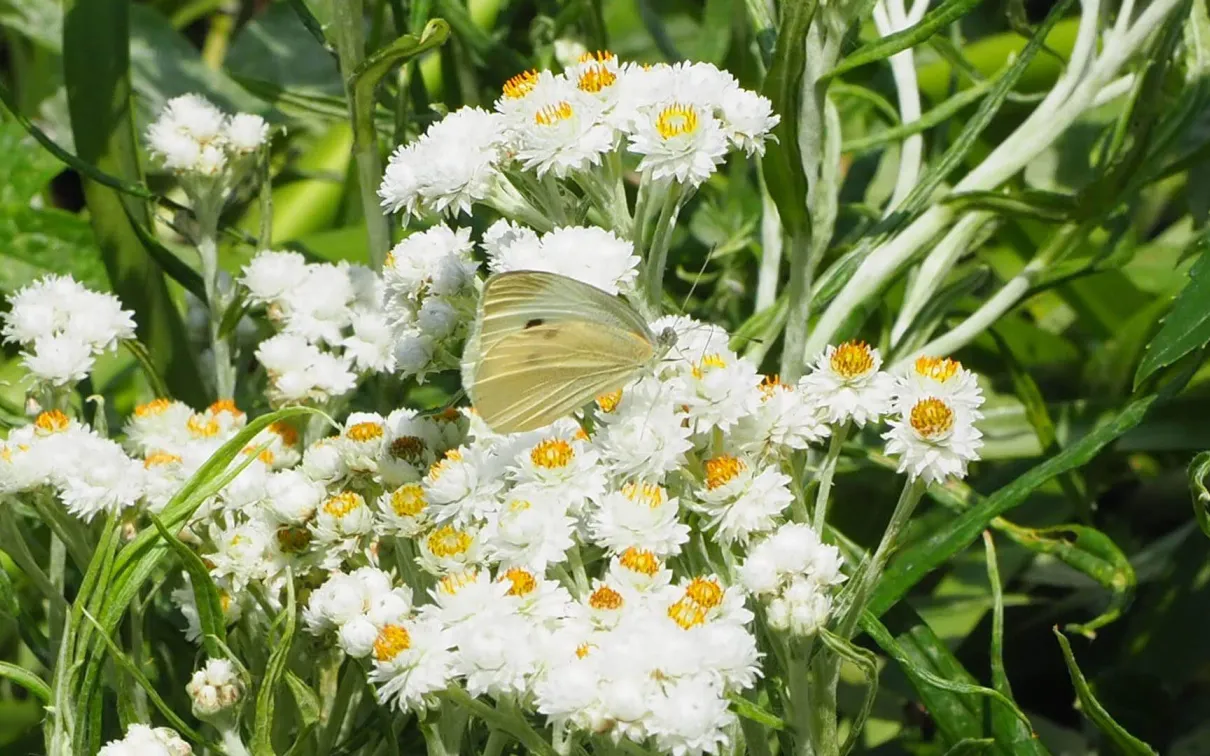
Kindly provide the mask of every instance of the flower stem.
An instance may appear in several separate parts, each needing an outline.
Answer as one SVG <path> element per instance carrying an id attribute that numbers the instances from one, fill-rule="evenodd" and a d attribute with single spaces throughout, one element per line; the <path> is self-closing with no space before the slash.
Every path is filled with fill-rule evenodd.
<path id="1" fill-rule="evenodd" d="M 653 232 L 650 245 L 646 252 L 646 267 L 644 272 L 645 290 L 648 302 L 655 311 L 659 311 L 663 295 L 663 282 L 669 249 L 679 213 L 685 193 L 682 184 L 673 181 L 667 189 L 656 225 Z"/>
<path id="2" fill-rule="evenodd" d="M 202 268 L 202 274 L 209 315 L 209 333 L 214 362 L 216 395 L 220 399 L 229 399 L 234 396 L 235 380 L 235 371 L 229 342 L 222 333 L 222 324 L 229 298 L 228 293 L 223 291 L 217 248 L 218 215 L 221 204 L 221 198 L 212 202 L 203 199 L 195 203 L 198 226 L 198 236 L 197 247 Z"/>
<path id="3" fill-rule="evenodd" d="M 826 520 L 834 474 L 843 444 L 847 437 L 850 429 L 850 424 L 846 422 L 834 428 L 827 453 L 819 469 L 819 486 L 817 492 L 813 520 L 813 528 L 818 535 L 822 536 Z"/>
<path id="4" fill-rule="evenodd" d="M 250 753 L 243 741 L 236 726 L 232 722 L 231 725 L 220 727 L 220 735 L 222 746 L 228 756 L 250 756 Z"/>

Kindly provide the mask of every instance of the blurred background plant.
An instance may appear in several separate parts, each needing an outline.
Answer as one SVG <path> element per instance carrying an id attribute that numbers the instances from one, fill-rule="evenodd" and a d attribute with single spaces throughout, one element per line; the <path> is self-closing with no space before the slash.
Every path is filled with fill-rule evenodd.
<path id="1" fill-rule="evenodd" d="M 173 396 L 200 407 L 215 397 L 197 360 L 210 335 L 235 331 L 244 305 L 233 298 L 206 314 L 188 303 L 217 277 L 234 275 L 261 248 L 294 249 L 313 261 L 377 265 L 405 230 L 382 214 L 376 194 L 387 152 L 462 105 L 492 105 L 506 79 L 529 68 L 561 68 L 585 50 L 609 49 L 627 62 L 710 61 L 771 98 L 783 121 L 761 169 L 737 155 L 686 204 L 670 247 L 666 290 L 693 315 L 726 326 L 763 370 L 794 375 L 821 345 L 860 333 L 899 361 L 932 341 L 986 377 L 983 462 L 967 482 L 932 491 L 874 600 L 887 629 L 867 621 L 863 643 L 879 655 L 883 683 L 857 747 L 879 752 L 973 752 L 994 736 L 1017 752 L 1125 752 L 1208 753 L 1207 534 L 1206 458 L 1210 409 L 1204 347 L 1210 336 L 1210 267 L 1206 254 L 1210 21 L 1202 0 L 1107 7 L 1025 2 L 858 3 L 451 0 L 216 1 L 0 0 L 0 75 L 7 112 L 0 121 L 0 296 L 50 271 L 117 293 L 135 314 L 144 351 L 103 355 L 74 402 L 97 393 L 109 399 L 85 413 L 115 426 L 149 395 L 148 374 L 160 376 Z M 191 92 L 266 120 L 277 137 L 213 221 L 216 269 L 197 255 L 203 220 L 181 210 L 188 197 L 137 140 L 171 97 Z M 897 482 L 880 457 L 854 452 L 837 469 L 833 529 L 857 545 L 875 543 L 895 501 Z M 30 669 L 46 661 L 46 611 L 20 571 L 0 554 L 0 660 Z M 174 710 L 187 712 L 192 655 L 176 628 L 147 627 L 144 638 L 152 674 Z M 0 680 L 0 751 L 40 753 L 42 704 L 20 684 Z M 0 367 L 0 421 L 18 425 L 26 415 L 17 348 L 7 344 Z M 990 684 L 1025 710 L 1038 737 L 1013 740 L 1012 714 L 961 687 L 937 688 L 936 677 Z M 455 376 L 377 387 L 414 406 L 441 407 L 458 388 Z M 991 586 L 977 535 L 987 527 L 997 535 L 1003 596 Z M 841 710 L 851 718 L 861 707 L 856 666 L 842 669 Z M 1073 658 L 1051 627 L 1064 628 L 1084 677 L 1068 670 Z M 1129 30 L 1150 17 L 1149 35 L 1132 40 Z M 29 121 L 62 152 L 34 141 Z"/>

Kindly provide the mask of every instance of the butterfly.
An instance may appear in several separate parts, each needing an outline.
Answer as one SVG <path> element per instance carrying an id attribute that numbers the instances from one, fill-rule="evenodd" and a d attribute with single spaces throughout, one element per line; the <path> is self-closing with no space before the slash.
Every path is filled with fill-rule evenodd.
<path id="1" fill-rule="evenodd" d="M 543 427 L 587 404 L 596 397 L 620 389 L 637 374 L 660 360 L 676 344 L 676 332 L 669 327 L 655 335 L 640 314 L 624 299 L 567 276 L 542 271 L 514 271 L 493 275 L 486 281 L 471 334 L 463 354 L 462 381 L 476 411 L 492 430 L 499 433 L 521 432 Z"/>

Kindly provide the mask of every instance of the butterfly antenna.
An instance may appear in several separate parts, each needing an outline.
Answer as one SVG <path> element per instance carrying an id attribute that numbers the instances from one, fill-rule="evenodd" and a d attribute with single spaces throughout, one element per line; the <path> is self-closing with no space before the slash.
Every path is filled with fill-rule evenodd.
<path id="1" fill-rule="evenodd" d="M 712 257 L 716 247 L 712 247 L 704 258 L 703 262 L 692 283 L 689 291 L 683 300 L 679 310 L 681 314 L 685 314 L 687 305 L 693 294 L 702 276 Z"/>

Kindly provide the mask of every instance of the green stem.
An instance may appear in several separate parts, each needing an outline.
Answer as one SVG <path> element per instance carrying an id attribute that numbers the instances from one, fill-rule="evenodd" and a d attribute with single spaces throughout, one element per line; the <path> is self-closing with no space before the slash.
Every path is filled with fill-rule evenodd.
<path id="1" fill-rule="evenodd" d="M 508 739 L 508 735 L 499 729 L 493 729 L 490 734 L 482 752 L 480 756 L 500 756 Z"/>
<path id="2" fill-rule="evenodd" d="M 235 25 L 235 16 L 239 11 L 239 3 L 221 2 L 217 11 L 211 18 L 209 28 L 202 48 L 202 59 L 209 68 L 216 71 L 221 70 L 228 50 L 230 41 Z"/>
<path id="3" fill-rule="evenodd" d="M 818 258 L 811 255 L 811 240 L 809 234 L 794 233 L 790 235 L 788 243 L 790 258 L 789 280 L 787 288 L 788 310 L 780 373 L 787 382 L 796 382 L 802 375 L 805 367 L 803 357 L 809 327 L 810 309 L 810 293 Z"/>
<path id="4" fill-rule="evenodd" d="M 50 539 L 50 555 L 48 568 L 50 582 L 58 595 L 63 596 L 65 587 L 66 547 L 65 542 L 52 532 Z M 48 623 L 50 627 L 52 645 L 57 645 L 60 641 L 66 615 L 66 606 L 63 602 L 50 601 L 48 605 Z"/>
<path id="5" fill-rule="evenodd" d="M 834 474 L 843 444 L 849 432 L 850 424 L 846 422 L 834 428 L 827 453 L 819 470 L 819 483 L 814 510 L 813 529 L 822 537 L 826 520 Z"/>
<path id="6" fill-rule="evenodd" d="M 355 87 L 353 74 L 365 59 L 364 16 L 363 0 L 338 0 L 330 4 L 333 14 L 332 41 L 337 51 L 340 70 L 346 84 L 346 93 L 353 130 L 353 151 L 357 169 L 359 190 L 369 243 L 369 255 L 371 266 L 380 271 L 390 244 L 390 232 L 387 220 L 378 201 L 377 190 L 383 171 L 373 120 L 374 101 L 372 96 L 360 97 Z"/>
<path id="7" fill-rule="evenodd" d="M 438 725 L 438 721 L 427 721 L 420 724 L 421 731 L 425 740 L 428 756 L 455 756 L 447 750 Z"/>
<path id="8" fill-rule="evenodd" d="M 238 728 L 232 723 L 227 726 L 220 727 L 220 735 L 222 746 L 228 756 L 250 756 L 250 753 L 238 731 Z"/>
<path id="9" fill-rule="evenodd" d="M 677 182 L 672 182 L 665 192 L 658 219 L 652 235 L 650 247 L 646 250 L 644 277 L 647 302 L 655 312 L 659 312 L 663 296 L 663 283 L 669 249 L 683 199 L 686 195 L 683 185 Z"/>
<path id="10" fill-rule="evenodd" d="M 234 396 L 235 374 L 229 342 L 220 332 L 228 298 L 221 289 L 216 237 L 217 233 L 217 213 L 205 212 L 199 206 L 198 211 L 200 237 L 197 246 L 203 270 L 203 278 L 209 313 L 209 334 L 214 360 L 216 394 L 219 399 L 229 399 Z"/>

